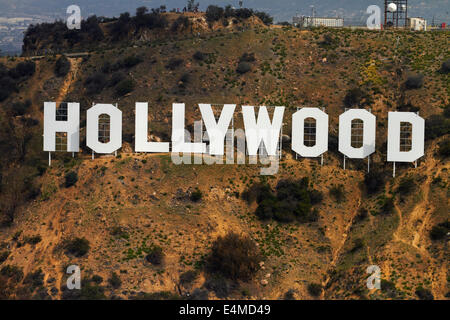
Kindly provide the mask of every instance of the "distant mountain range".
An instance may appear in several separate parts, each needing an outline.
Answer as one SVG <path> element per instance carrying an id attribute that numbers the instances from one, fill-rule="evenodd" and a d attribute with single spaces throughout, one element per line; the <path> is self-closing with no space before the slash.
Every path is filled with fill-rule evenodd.
<path id="1" fill-rule="evenodd" d="M 83 15 L 116 16 L 120 13 L 126 11 L 133 12 L 138 6 L 157 7 L 165 5 L 169 8 L 183 8 L 186 4 L 187 0 L 171 0 L 167 1 L 157 0 L 99 0 L 95 1 L 89 0 L 0 0 L 0 16 L 13 17 L 27 15 L 39 15 L 53 17 L 57 16 L 65 17 L 65 11 L 68 6 L 75 3 L 81 7 Z M 369 5 L 376 4 L 383 6 L 384 1 L 380 0 L 282 0 L 275 1 L 269 0 L 243 0 L 244 6 L 251 8 L 267 11 L 274 16 L 276 21 L 291 21 L 294 14 L 308 15 L 312 12 L 310 5 L 314 5 L 317 15 L 328 16 L 339 16 L 351 19 L 364 19 L 366 9 Z M 434 19 L 442 22 L 449 20 L 450 6 L 450 0 L 410 0 L 410 16 L 423 16 L 428 20 Z M 210 4 L 224 5 L 229 4 L 238 7 L 239 0 L 209 0 L 205 1 L 199 0 L 201 9 L 205 9 Z"/>

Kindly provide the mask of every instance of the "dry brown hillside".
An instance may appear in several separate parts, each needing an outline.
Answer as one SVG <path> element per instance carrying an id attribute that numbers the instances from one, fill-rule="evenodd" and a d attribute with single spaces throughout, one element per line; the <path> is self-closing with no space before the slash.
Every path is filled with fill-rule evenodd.
<path id="1" fill-rule="evenodd" d="M 257 27 L 238 31 L 226 30 L 175 40 L 143 40 L 127 46 L 91 50 L 86 57 L 74 57 L 46 56 L 35 61 L 35 71 L 30 75 L 15 79 L 17 86 L 0 104 L 1 188 L 1 214 L 4 221 L 0 234 L 0 298 L 177 298 L 354 299 L 417 299 L 432 296 L 436 299 L 447 299 L 449 294 L 448 228 L 449 210 L 448 152 L 450 77 L 442 65 L 449 57 L 448 47 L 449 33 L 372 32 L 359 30 L 298 29 Z M 323 107 L 330 116 L 330 147 L 321 166 L 319 159 L 295 159 L 287 142 L 278 175 L 260 176 L 259 165 L 174 165 L 168 155 L 134 154 L 134 102 L 149 101 L 150 133 L 153 139 L 170 140 L 172 102 L 186 102 L 188 127 L 201 118 L 197 103 L 286 106 L 284 133 L 290 135 L 290 115 L 301 106 Z M 254 198 L 244 196 L 256 185 L 268 185 L 273 191 L 281 180 L 296 180 L 307 179 L 308 205 L 313 193 L 320 198 L 310 204 L 315 218 L 292 222 L 262 221 L 255 215 L 258 205 Z M 55 154 L 51 167 L 47 168 L 47 155 L 42 150 L 42 111 L 44 101 L 75 101 L 81 103 L 81 142 L 83 150 L 73 158 L 65 153 Z M 427 120 L 426 154 L 417 164 L 398 165 L 396 178 L 392 178 L 392 167 L 386 160 L 387 113 L 394 110 L 417 111 Z M 256 272 L 249 281 L 232 281 L 207 270 L 206 263 L 215 239 L 230 232 L 246 235 L 254 240 L 261 255 Z M 343 169 L 343 157 L 337 150 L 338 117 L 346 108 L 369 108 L 377 117 L 377 151 L 371 158 L 371 175 L 366 174 L 367 161 L 347 160 L 347 170 Z M 123 114 L 123 146 L 118 155 L 92 158 L 85 144 L 85 111 L 96 102 L 117 103 Z M 84 290 L 74 295 L 66 289 L 66 267 L 73 264 L 81 266 Z M 371 264 L 381 267 L 382 291 L 366 289 L 367 269 Z M 11 70 L 27 58 L 1 59 L 6 69 Z M 164 255 L 161 263 L 150 263 L 146 258 L 150 253 L 159 256 Z M 60 77 L 55 75 L 57 59 L 67 67 Z M 242 127 L 241 115 L 236 113 L 236 127 Z M 69 248 L 75 238 L 87 239 Z M 69 175 L 78 177 L 67 184 Z"/>

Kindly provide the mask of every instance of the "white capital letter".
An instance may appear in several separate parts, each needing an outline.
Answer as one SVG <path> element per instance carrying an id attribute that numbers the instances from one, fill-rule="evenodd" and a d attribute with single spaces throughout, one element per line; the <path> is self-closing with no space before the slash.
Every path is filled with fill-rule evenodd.
<path id="1" fill-rule="evenodd" d="M 68 103 L 67 108 L 67 120 L 56 120 L 56 102 L 44 102 L 44 151 L 55 151 L 55 141 L 57 132 L 65 132 L 67 135 L 67 152 L 79 152 L 79 121 L 80 107 L 79 103 Z"/>
<path id="2" fill-rule="evenodd" d="M 104 154 L 112 153 L 120 148 L 122 144 L 122 112 L 114 106 L 110 104 L 98 104 L 95 105 L 87 111 L 87 146 L 97 153 Z M 110 141 L 106 143 L 99 142 L 99 116 L 103 114 L 109 115 L 109 129 Z"/>
<path id="3" fill-rule="evenodd" d="M 362 159 L 367 157 L 371 154 L 375 152 L 376 126 L 376 117 L 367 110 L 359 109 L 351 109 L 340 115 L 339 120 L 339 151 L 350 158 L 358 159 Z M 363 124 L 362 133 L 363 134 L 362 139 L 363 145 L 357 149 L 351 145 L 352 131 L 352 121 L 357 119 L 358 120 L 362 120 Z"/>
<path id="4" fill-rule="evenodd" d="M 267 109 L 265 106 L 260 107 L 257 121 L 255 115 L 255 111 L 253 106 L 242 106 L 246 139 L 247 141 L 248 154 L 251 156 L 256 156 L 261 143 L 264 142 L 264 145 L 267 151 L 267 156 L 275 156 L 277 151 L 277 146 L 279 142 L 279 138 L 285 107 L 281 106 L 275 108 L 272 124 L 270 120 Z"/>
<path id="5" fill-rule="evenodd" d="M 177 153 L 206 153 L 206 143 L 196 143 L 186 142 L 185 131 L 185 104 L 175 103 L 173 105 L 172 134 L 172 152 Z"/>
<path id="6" fill-rule="evenodd" d="M 135 152 L 150 152 L 169 153 L 169 142 L 148 142 L 148 103 L 136 103 L 135 126 Z"/>
<path id="7" fill-rule="evenodd" d="M 218 122 L 216 122 L 212 109 L 210 104 L 199 104 L 199 105 L 208 135 L 210 142 L 210 155 L 224 155 L 224 140 L 230 125 L 231 120 L 233 116 L 236 105 L 226 104 L 223 108 Z"/>
<path id="8" fill-rule="evenodd" d="M 415 113 L 409 112 L 389 112 L 388 117 L 388 147 L 387 162 L 413 162 L 424 155 L 425 129 L 425 120 Z M 401 123 L 406 123 L 404 122 L 412 124 L 411 149 L 410 151 L 400 151 L 400 145 L 401 134 L 400 129 Z"/>
<path id="9" fill-rule="evenodd" d="M 293 114 L 292 119 L 292 150 L 303 157 L 317 157 L 319 156 L 328 150 L 328 114 L 317 108 L 302 108 Z M 305 146 L 304 141 L 304 123 L 306 118 L 313 118 L 316 122 L 316 127 L 315 146 Z"/>

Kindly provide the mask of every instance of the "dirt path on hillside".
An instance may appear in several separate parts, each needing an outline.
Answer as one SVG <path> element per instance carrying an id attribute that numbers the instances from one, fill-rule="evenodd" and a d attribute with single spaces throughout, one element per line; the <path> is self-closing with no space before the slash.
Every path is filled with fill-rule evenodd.
<path id="1" fill-rule="evenodd" d="M 69 61 L 71 65 L 70 70 L 66 76 L 62 85 L 59 91 L 58 96 L 56 100 L 56 105 L 58 106 L 64 99 L 69 91 L 71 86 L 77 79 L 77 75 L 82 58 L 67 58 Z"/>
<path id="2" fill-rule="evenodd" d="M 340 241 L 339 245 L 333 253 L 333 257 L 329 267 L 326 274 L 326 278 L 322 282 L 322 288 L 321 299 L 324 300 L 325 298 L 325 293 L 326 287 L 329 282 L 331 278 L 328 271 L 332 270 L 335 268 L 346 242 L 355 218 L 358 214 L 358 212 L 361 206 L 361 196 L 358 200 L 358 204 L 355 211 L 351 217 L 349 223 L 346 225 L 341 242 Z"/>
<path id="3" fill-rule="evenodd" d="M 426 179 L 420 186 L 423 196 L 409 213 L 403 212 L 396 201 L 395 208 L 399 217 L 399 223 L 397 229 L 393 234 L 393 242 L 400 242 L 408 246 L 411 246 L 417 250 L 425 260 L 435 265 L 434 259 L 426 249 L 426 227 L 429 225 L 432 215 L 436 208 L 434 203 L 430 199 L 432 185 L 434 177 L 440 174 L 444 168 L 448 170 L 448 165 L 438 168 L 438 161 L 429 155 L 421 166 L 422 174 L 426 176 Z M 433 268 L 428 268 L 426 275 L 432 283 L 432 291 L 436 298 L 437 283 L 445 283 L 446 275 L 446 268 L 444 267 L 435 271 Z M 390 277 L 390 266 L 392 261 L 387 259 L 382 268 L 384 277 Z M 394 257 L 397 250 L 395 246 L 389 246 L 388 249 Z M 433 282 L 433 278 L 439 280 Z M 405 234 L 410 236 L 405 238 Z M 413 236 L 411 237 L 411 232 Z"/>

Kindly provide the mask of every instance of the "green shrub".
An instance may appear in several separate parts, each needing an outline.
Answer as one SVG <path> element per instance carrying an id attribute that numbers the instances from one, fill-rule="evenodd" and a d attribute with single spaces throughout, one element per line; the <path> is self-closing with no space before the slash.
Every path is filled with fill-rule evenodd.
<path id="1" fill-rule="evenodd" d="M 176 69 L 183 64 L 184 60 L 179 58 L 171 58 L 168 62 L 165 67 L 170 70 L 174 70 Z"/>
<path id="2" fill-rule="evenodd" d="M 122 66 L 126 68 L 131 68 L 137 65 L 142 62 L 143 62 L 142 58 L 135 56 L 127 56 L 121 63 Z"/>
<path id="3" fill-rule="evenodd" d="M 198 272 L 193 270 L 190 270 L 185 272 L 180 275 L 180 284 L 185 285 L 186 285 L 190 284 L 196 280 L 198 276 Z"/>
<path id="4" fill-rule="evenodd" d="M 202 199 L 203 195 L 201 191 L 197 188 L 191 193 L 190 198 L 190 200 L 194 202 L 198 202 Z"/>
<path id="5" fill-rule="evenodd" d="M 36 67 L 35 62 L 29 60 L 27 61 L 21 62 L 17 64 L 15 68 L 11 69 L 9 72 L 10 76 L 15 79 L 20 78 L 26 77 L 27 78 L 31 76 L 35 73 Z"/>
<path id="6" fill-rule="evenodd" d="M 10 252 L 8 251 L 3 251 L 1 252 L 0 253 L 0 264 L 1 264 L 5 261 L 6 261 L 10 254 Z"/>
<path id="7" fill-rule="evenodd" d="M 250 62 L 248 63 L 254 62 L 256 61 L 254 53 L 245 53 L 240 57 L 239 62 Z"/>
<path id="8" fill-rule="evenodd" d="M 366 190 L 368 194 L 374 194 L 379 192 L 384 185 L 385 183 L 384 178 L 384 174 L 377 170 L 371 170 L 370 172 L 365 174 L 364 181 L 365 187 L 366 185 Z"/>
<path id="9" fill-rule="evenodd" d="M 215 274 L 217 273 L 229 279 L 246 281 L 250 280 L 259 269 L 259 264 L 262 259 L 257 246 L 250 238 L 233 233 L 230 233 L 223 237 L 220 237 L 213 243 L 211 253 L 207 259 L 207 267 L 208 271 Z"/>
<path id="10" fill-rule="evenodd" d="M 25 237 L 24 239 L 24 243 L 30 244 L 34 245 L 40 242 L 41 242 L 42 239 L 40 235 L 36 235 L 36 236 Z"/>
<path id="11" fill-rule="evenodd" d="M 119 96 L 123 96 L 133 91 L 135 85 L 133 80 L 131 79 L 125 79 L 118 83 L 115 89 L 116 94 Z"/>
<path id="12" fill-rule="evenodd" d="M 398 297 L 398 291 L 394 283 L 390 281 L 385 279 L 381 279 L 381 284 L 380 282 L 381 290 L 381 291 L 387 295 L 389 297 L 393 299 Z"/>
<path id="13" fill-rule="evenodd" d="M 23 282 L 25 285 L 29 285 L 31 287 L 32 291 L 37 288 L 42 287 L 44 283 L 44 276 L 45 276 L 41 269 L 39 269 L 34 272 L 29 273 L 24 279 Z"/>
<path id="14" fill-rule="evenodd" d="M 447 220 L 447 221 L 438 224 L 434 226 L 433 227 L 430 232 L 430 238 L 433 240 L 440 240 L 445 239 L 447 235 L 450 231 L 450 221 Z"/>
<path id="15" fill-rule="evenodd" d="M 424 76 L 421 74 L 414 74 L 409 76 L 408 76 L 406 81 L 405 84 L 406 89 L 420 89 L 424 84 Z"/>
<path id="16" fill-rule="evenodd" d="M 90 76 L 85 80 L 84 84 L 88 95 L 97 94 L 101 93 L 102 91 L 105 87 L 107 83 L 106 76 L 102 73 L 94 73 L 94 74 Z"/>
<path id="17" fill-rule="evenodd" d="M 55 64 L 55 67 L 54 72 L 57 77 L 65 77 L 68 73 L 70 71 L 71 65 L 70 61 L 68 60 L 66 56 L 62 55 L 57 60 Z"/>
<path id="18" fill-rule="evenodd" d="M 87 239 L 83 238 L 75 238 L 75 239 L 67 241 L 64 246 L 66 250 L 66 252 L 73 255 L 77 257 L 81 257 L 87 254 L 90 248 L 89 242 Z"/>
<path id="19" fill-rule="evenodd" d="M 447 59 L 447 60 L 443 62 L 441 69 L 442 72 L 446 74 L 450 73 L 450 59 Z"/>
<path id="20" fill-rule="evenodd" d="M 434 297 L 431 291 L 422 287 L 418 287 L 415 292 L 415 293 L 421 301 L 422 300 L 434 300 Z"/>
<path id="21" fill-rule="evenodd" d="M 276 185 L 276 194 L 268 184 L 260 184 L 254 185 L 247 190 L 243 195 L 249 202 L 256 200 L 258 204 L 255 214 L 262 220 L 268 220 L 273 219 L 282 222 L 291 222 L 296 221 L 304 223 L 317 221 L 318 217 L 318 213 L 312 210 L 311 196 L 316 201 L 320 200 L 319 194 L 308 189 L 309 181 L 306 177 L 298 181 L 286 180 L 282 180 Z"/>
<path id="22" fill-rule="evenodd" d="M 27 100 L 23 102 L 17 102 L 13 103 L 11 110 L 13 114 L 13 115 L 18 116 L 24 115 L 27 112 L 31 105 L 31 100 Z"/>
<path id="23" fill-rule="evenodd" d="M 15 282 L 19 282 L 23 277 L 23 273 L 22 269 L 16 266 L 12 265 L 5 265 L 0 271 L 0 275 L 7 277 L 11 279 Z"/>
<path id="24" fill-rule="evenodd" d="M 411 177 L 405 177 L 403 178 L 402 178 L 397 188 L 397 192 L 402 196 L 406 196 L 410 194 L 416 187 L 416 185 L 414 179 Z"/>
<path id="25" fill-rule="evenodd" d="M 163 263 L 165 255 L 164 256 L 163 250 L 161 247 L 157 246 L 153 246 L 148 254 L 145 259 L 150 263 L 154 265 L 160 265 Z"/>
<path id="26" fill-rule="evenodd" d="M 193 56 L 194 59 L 198 61 L 203 61 L 207 58 L 207 54 L 204 53 L 199 51 L 196 51 Z"/>
<path id="27" fill-rule="evenodd" d="M 427 140 L 431 140 L 445 135 L 450 133 L 450 119 L 443 117 L 440 115 L 433 115 L 426 119 L 425 136 Z"/>
<path id="28" fill-rule="evenodd" d="M 337 185 L 335 185 L 330 188 L 329 192 L 332 197 L 339 203 L 343 202 L 345 199 L 345 190 L 343 185 L 341 184 Z"/>
<path id="29" fill-rule="evenodd" d="M 380 214 L 386 214 L 384 215 L 391 214 L 393 211 L 395 206 L 394 203 L 394 199 L 391 197 L 384 197 L 383 199 L 383 203 L 380 209 Z"/>
<path id="30" fill-rule="evenodd" d="M 120 278 L 117 274 L 118 273 L 113 272 L 108 280 L 108 282 L 111 286 L 112 288 L 117 289 L 121 287 L 122 283 L 121 279 Z"/>
<path id="31" fill-rule="evenodd" d="M 450 155 L 450 139 L 447 139 L 439 143 L 438 154 L 440 156 L 445 157 L 449 157 Z"/>
<path id="32" fill-rule="evenodd" d="M 249 63 L 245 62 L 240 62 L 237 67 L 236 71 L 240 74 L 244 74 L 250 71 L 251 71 L 251 67 Z"/>
<path id="33" fill-rule="evenodd" d="M 65 176 L 65 187 L 68 188 L 74 185 L 75 185 L 78 180 L 78 176 L 76 172 L 74 171 L 69 171 Z"/>
<path id="34" fill-rule="evenodd" d="M 371 104 L 372 100 L 372 99 L 368 93 L 359 87 L 355 87 L 347 91 L 346 95 L 344 98 L 344 105 L 349 108 L 355 106 L 362 106 Z"/>
<path id="35" fill-rule="evenodd" d="M 208 22 L 212 22 L 220 20 L 224 15 L 224 9 L 221 7 L 214 5 L 209 5 L 206 10 L 206 19 Z"/>
<path id="36" fill-rule="evenodd" d="M 316 283 L 309 283 L 307 287 L 307 289 L 310 295 L 314 297 L 317 297 L 321 295 L 323 289 L 321 285 Z"/>

